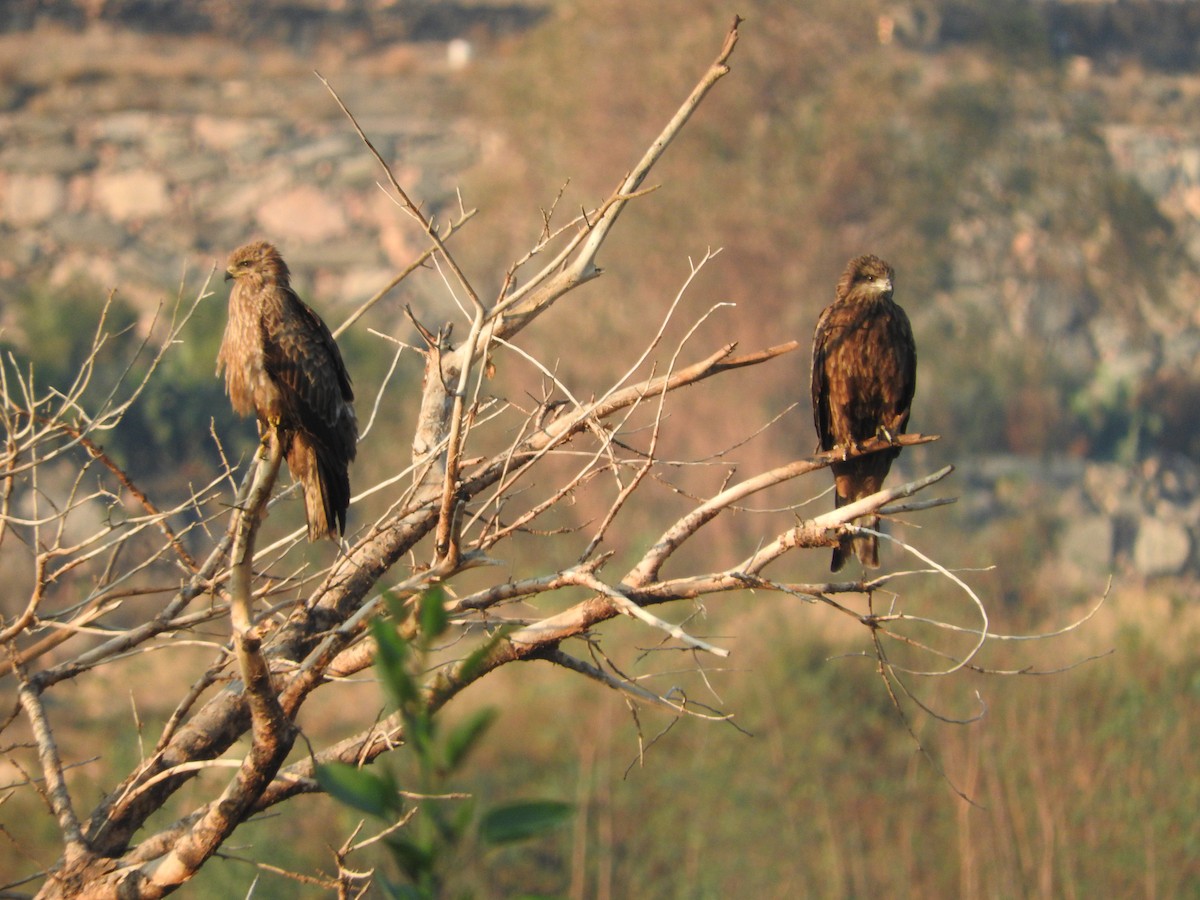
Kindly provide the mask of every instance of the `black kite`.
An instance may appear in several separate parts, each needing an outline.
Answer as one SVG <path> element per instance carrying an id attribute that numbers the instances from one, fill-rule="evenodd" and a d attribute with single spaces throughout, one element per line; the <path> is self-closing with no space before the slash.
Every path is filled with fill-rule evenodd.
<path id="1" fill-rule="evenodd" d="M 225 278 L 235 280 L 230 295 L 228 320 L 218 356 L 217 374 L 225 370 L 226 387 L 235 411 L 242 415 L 256 413 L 261 429 L 277 428 L 291 475 L 303 488 L 309 541 L 343 535 L 350 498 L 348 464 L 355 458 L 358 433 L 351 382 L 335 340 L 323 320 L 291 290 L 288 267 L 272 244 L 260 241 L 246 245 L 231 253 Z"/>
<path id="2" fill-rule="evenodd" d="M 894 272 L 891 266 L 874 255 L 863 255 L 850 260 L 838 283 L 834 302 L 823 311 L 815 329 L 811 375 L 811 392 L 820 450 L 856 448 L 876 436 L 890 441 L 907 429 L 916 380 L 916 349 L 909 321 L 903 309 L 893 301 Z M 837 508 L 879 491 L 900 447 L 859 457 L 835 461 L 833 465 Z M 852 550 L 866 567 L 878 567 L 878 539 L 873 535 L 846 536 L 833 551 L 831 571 L 840 571 Z M 876 529 L 878 516 L 856 519 L 856 524 Z"/>

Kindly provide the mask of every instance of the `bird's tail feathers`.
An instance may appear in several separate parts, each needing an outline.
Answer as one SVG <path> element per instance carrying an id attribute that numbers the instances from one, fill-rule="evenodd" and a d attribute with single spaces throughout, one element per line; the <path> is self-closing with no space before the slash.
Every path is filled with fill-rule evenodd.
<path id="1" fill-rule="evenodd" d="M 835 509 L 877 492 L 880 488 L 887 471 L 885 467 L 882 472 L 862 472 L 862 465 L 845 472 L 835 465 Z M 831 572 L 840 571 L 852 555 L 857 557 L 865 568 L 879 568 L 878 540 L 875 535 L 847 535 L 842 537 L 838 545 L 834 548 L 831 563 Z M 867 515 L 853 520 L 853 524 L 877 530 L 881 519 L 876 515 Z"/>
<path id="2" fill-rule="evenodd" d="M 852 554 L 857 557 L 864 567 L 874 569 L 880 567 L 878 552 L 878 537 L 872 533 L 863 535 L 846 535 L 841 538 L 838 545 L 833 548 L 831 567 L 832 572 L 840 571 Z M 879 516 L 870 516 L 857 519 L 854 524 L 873 529 L 879 529 Z"/>
<path id="3" fill-rule="evenodd" d="M 349 475 L 346 468 L 329 449 L 311 440 L 301 432 L 293 437 L 287 456 L 289 469 L 294 479 L 300 483 L 303 489 L 309 542 L 315 542 L 327 537 L 336 541 L 344 532 L 350 497 Z"/>

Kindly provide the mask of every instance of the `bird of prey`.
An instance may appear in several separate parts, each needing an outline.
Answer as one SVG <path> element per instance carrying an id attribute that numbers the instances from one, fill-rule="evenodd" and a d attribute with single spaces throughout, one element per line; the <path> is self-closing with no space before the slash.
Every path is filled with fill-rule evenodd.
<path id="1" fill-rule="evenodd" d="M 256 414 L 261 434 L 275 428 L 293 479 L 303 487 L 309 541 L 328 537 L 336 541 L 344 531 L 350 496 L 348 465 L 355 458 L 358 430 L 353 404 L 351 381 L 336 343 L 324 321 L 290 288 L 288 267 L 274 246 L 262 240 L 242 246 L 230 255 L 225 279 L 234 281 L 229 300 L 228 320 L 217 359 L 217 375 L 224 369 L 226 390 L 238 415 Z"/>
<path id="2" fill-rule="evenodd" d="M 903 309 L 893 301 L 894 271 L 888 263 L 871 254 L 850 259 L 837 285 L 834 302 L 821 313 L 814 335 L 811 374 L 811 393 L 820 451 L 842 448 L 843 458 L 832 462 L 837 508 L 879 491 L 900 447 L 849 459 L 844 458 L 848 451 L 877 436 L 892 441 L 907 428 L 916 379 L 916 350 L 909 320 Z M 846 536 L 833 551 L 831 571 L 840 571 L 852 550 L 865 567 L 878 568 L 878 539 L 873 535 Z M 878 516 L 857 518 L 856 523 L 871 528 L 878 526 Z"/>

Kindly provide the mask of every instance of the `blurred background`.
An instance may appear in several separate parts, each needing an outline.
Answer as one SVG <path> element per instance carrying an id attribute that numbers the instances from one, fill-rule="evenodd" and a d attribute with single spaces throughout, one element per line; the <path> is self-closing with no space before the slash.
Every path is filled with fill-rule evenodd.
<path id="1" fill-rule="evenodd" d="M 618 696 L 538 666 L 508 667 L 464 703 L 500 705 L 503 715 L 461 788 L 492 797 L 539 794 L 580 803 L 573 830 L 464 868 L 461 885 L 483 896 L 663 897 L 1195 895 L 1200 881 L 1200 779 L 1194 749 L 1200 724 L 1200 655 L 1194 643 L 1200 586 L 1200 1 L 810 0 L 545 2 L 8 0 L 0 5 L 0 345 L 49 384 L 76 371 L 108 294 L 132 350 L 165 306 L 211 288 L 186 336 L 108 447 L 154 491 L 181 496 L 220 465 L 208 428 L 245 448 L 253 428 L 233 421 L 213 366 L 224 318 L 223 259 L 233 247 L 260 236 L 280 245 L 300 293 L 334 326 L 425 248 L 420 231 L 377 186 L 382 172 L 313 70 L 329 80 L 411 195 L 436 217 L 481 210 L 452 246 L 482 295 L 494 297 L 556 203 L 560 223 L 613 190 L 713 58 L 735 13 L 746 18 L 731 68 L 650 179 L 662 187 L 630 208 L 599 261 L 606 272 L 521 338 L 585 394 L 624 370 L 705 250 L 721 248 L 687 292 L 688 324 L 716 302 L 734 303 L 704 324 L 693 357 L 733 339 L 746 351 L 797 338 L 805 349 L 690 397 L 671 452 L 694 457 L 732 444 L 781 413 L 781 422 L 737 456 L 746 473 L 812 452 L 807 341 L 848 257 L 873 251 L 897 268 L 897 298 L 912 318 L 921 361 L 911 429 L 943 436 L 900 457 L 894 481 L 957 465 L 942 491 L 960 499 L 901 530 L 944 565 L 985 569 L 971 576 L 1000 633 L 1052 632 L 1080 619 L 1112 585 L 1096 617 L 1063 636 L 1005 649 L 988 664 L 1029 674 L 916 680 L 921 701 L 948 718 L 987 714 L 973 725 L 950 725 L 911 706 L 901 720 L 874 668 L 868 636 L 815 607 L 719 597 L 706 603 L 712 629 L 736 652 L 717 689 L 740 727 L 681 721 L 639 760 L 639 726 Z M 459 316 L 438 272 L 424 269 L 376 307 L 341 342 L 361 397 L 374 396 L 393 350 L 368 329 L 411 341 L 405 303 L 430 327 Z M 284 814 L 245 829 L 243 856 L 301 870 L 321 865 L 354 822 L 323 799 L 299 799 Z M 217 860 L 190 889 L 198 896 L 243 896 L 258 873 L 243 861 Z M 408 447 L 415 407 L 386 410 L 374 447 Z M 394 460 L 364 451 L 355 478 L 381 477 L 407 464 L 407 450 Z M 296 896 L 294 882 L 261 874 L 255 896 Z M 421 363 L 408 356 L 397 376 L 416 393 Z M 523 389 L 501 361 L 496 391 Z M 822 578 L 825 554 L 796 570 Z M 102 759 L 83 776 L 108 784 Z M 666 725 L 642 718 L 647 740 Z"/>

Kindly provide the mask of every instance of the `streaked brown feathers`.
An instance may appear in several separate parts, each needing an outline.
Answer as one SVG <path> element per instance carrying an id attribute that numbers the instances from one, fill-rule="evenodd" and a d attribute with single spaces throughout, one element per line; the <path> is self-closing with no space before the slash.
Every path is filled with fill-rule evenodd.
<path id="1" fill-rule="evenodd" d="M 851 259 L 838 282 L 834 302 L 821 313 L 814 335 L 811 377 L 811 393 L 820 450 L 854 447 L 876 436 L 890 438 L 906 432 L 916 381 L 916 350 L 909 320 L 903 309 L 893 301 L 894 273 L 890 265 L 875 256 L 865 255 Z M 892 463 L 899 452 L 898 448 L 833 463 L 838 508 L 880 490 Z M 872 534 L 845 539 L 834 551 L 831 567 L 835 572 L 841 569 L 852 550 L 866 567 L 878 567 L 878 541 Z M 865 517 L 856 523 L 873 529 L 878 523 L 878 517 Z"/>
<path id="2" fill-rule="evenodd" d="M 351 382 L 338 348 L 326 324 L 291 289 L 288 267 L 273 245 L 262 241 L 243 246 L 230 255 L 226 278 L 235 280 L 229 302 L 229 316 L 218 357 L 217 374 L 224 370 L 227 390 L 234 410 L 243 415 L 255 412 L 263 429 L 277 427 L 292 477 L 303 486 L 309 541 L 343 535 L 350 498 L 348 465 L 355 458 L 358 433 Z"/>

